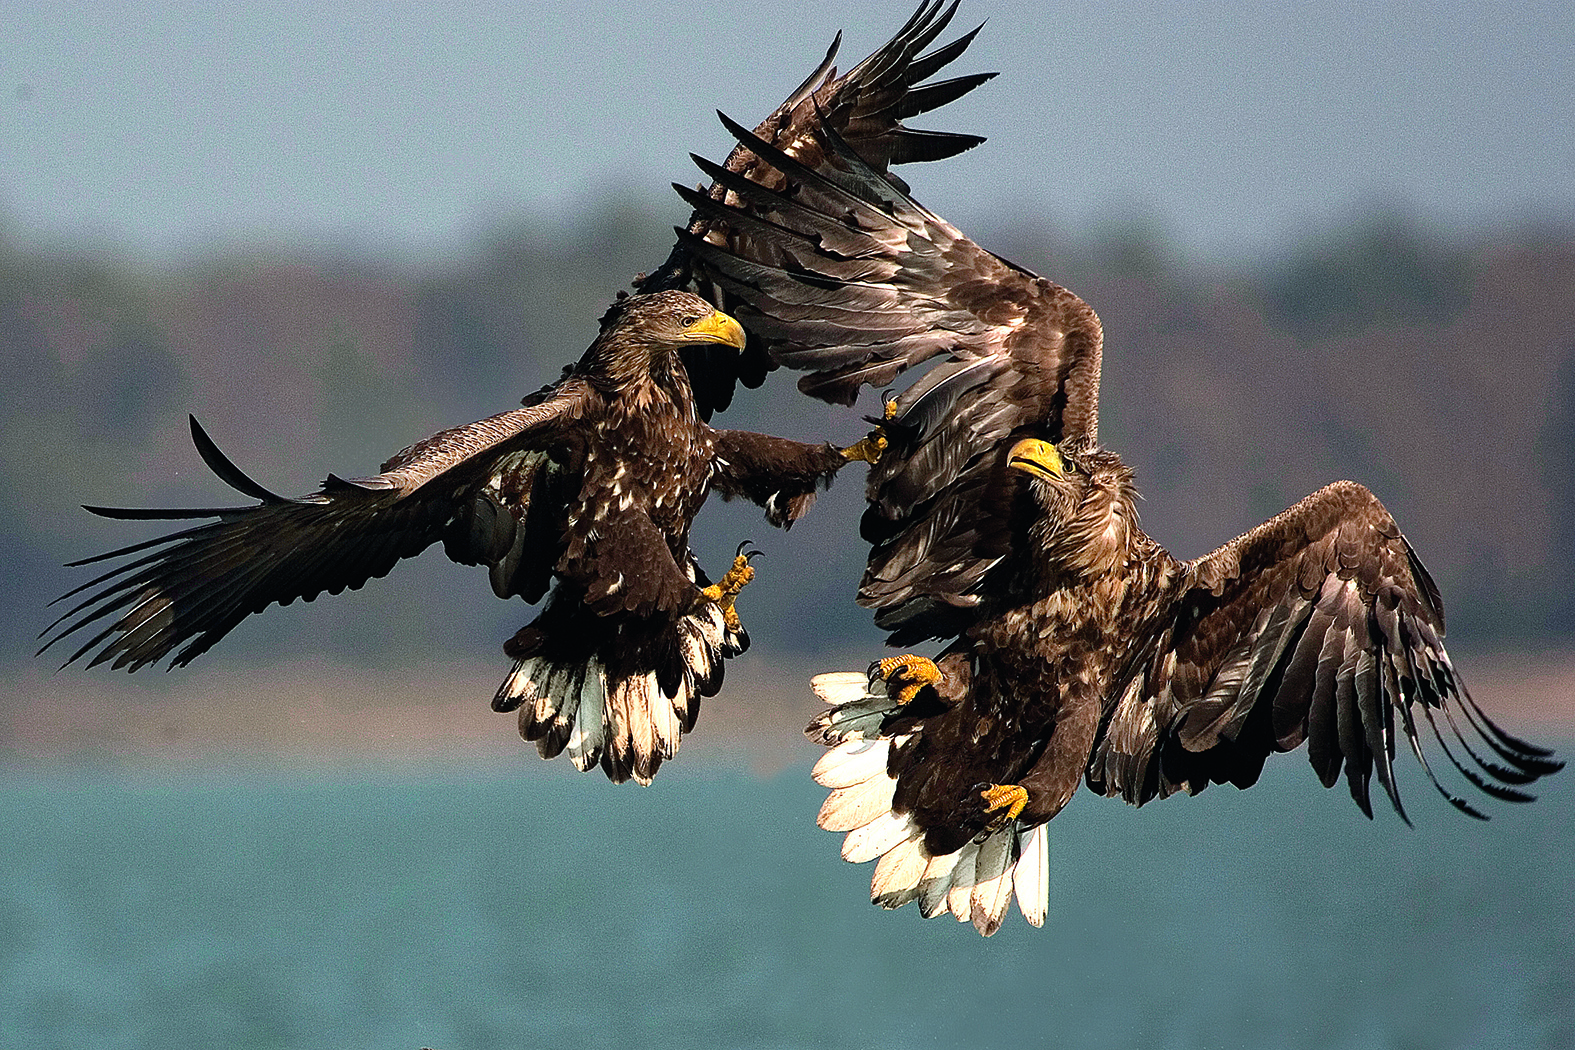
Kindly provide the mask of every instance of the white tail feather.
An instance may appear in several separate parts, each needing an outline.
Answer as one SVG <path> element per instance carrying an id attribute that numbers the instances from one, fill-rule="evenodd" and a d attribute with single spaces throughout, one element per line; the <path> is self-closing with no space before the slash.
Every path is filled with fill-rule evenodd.
<path id="1" fill-rule="evenodd" d="M 521 700 L 522 705 L 534 703 L 536 695 L 535 676 L 542 670 L 542 661 L 534 658 L 528 658 L 516 662 L 515 666 L 500 688 L 498 696 L 504 698 Z"/>
<path id="2" fill-rule="evenodd" d="M 831 789 L 816 819 L 825 830 L 846 832 L 841 855 L 852 863 L 878 859 L 871 881 L 871 900 L 890 909 L 916 900 L 925 919 L 948 912 L 988 937 L 1000 927 L 1014 897 L 1027 923 L 1042 927 L 1048 911 L 1048 833 L 1044 824 L 1025 825 L 1016 820 L 977 836 L 949 855 L 931 856 L 924 847 L 925 835 L 909 813 L 892 810 L 897 783 L 887 772 L 892 750 L 910 738 L 912 732 L 895 737 L 880 736 L 880 728 L 896 707 L 881 681 L 872 686 L 861 672 L 834 672 L 815 676 L 811 683 L 816 695 L 833 706 L 812 723 L 808 735 L 830 748 L 815 765 L 812 775 L 819 785 Z"/>
<path id="3" fill-rule="evenodd" d="M 605 717 L 607 684 L 604 668 L 594 659 L 588 663 L 575 714 L 574 728 L 570 736 L 566 749 L 574 766 L 583 773 L 597 765 L 606 737 Z"/>
<path id="4" fill-rule="evenodd" d="M 533 719 L 536 724 L 545 727 L 550 726 L 557 721 L 566 694 L 569 690 L 572 673 L 577 668 L 567 665 L 553 665 L 545 677 L 545 681 L 536 691 L 537 695 L 533 708 Z M 577 686 L 574 691 L 577 697 Z"/>
<path id="5" fill-rule="evenodd" d="M 970 895 L 970 918 L 983 935 L 989 936 L 999 928 L 1012 898 L 1013 887 L 1012 874 L 1016 860 L 1016 837 L 1013 829 L 1009 825 L 989 834 L 980 845 L 975 876 L 975 884 Z"/>
<path id="6" fill-rule="evenodd" d="M 899 815 L 888 811 L 866 824 L 849 832 L 845 837 L 842 852 L 843 858 L 855 864 L 875 859 L 913 835 L 917 829 L 909 815 Z"/>
<path id="7" fill-rule="evenodd" d="M 822 673 L 813 677 L 810 682 L 811 688 L 817 697 L 829 704 L 841 705 L 878 695 L 882 697 L 886 696 L 885 683 L 879 681 L 879 694 L 873 691 L 867 675 L 856 671 Z"/>
<path id="8" fill-rule="evenodd" d="M 677 752 L 682 738 L 682 729 L 678 712 L 687 708 L 689 693 L 687 674 L 680 678 L 675 695 L 669 699 L 661 692 L 660 685 L 652 675 L 650 685 L 653 722 L 659 750 L 663 758 L 672 758 Z"/>
<path id="9" fill-rule="evenodd" d="M 656 728 L 653 721 L 653 707 L 651 694 L 655 685 L 654 674 L 647 674 L 627 678 L 623 683 L 625 696 L 625 729 L 632 747 L 635 765 L 634 779 L 644 785 L 650 782 L 649 775 L 642 771 L 647 759 L 656 752 L 655 735 Z"/>
<path id="10" fill-rule="evenodd" d="M 856 785 L 832 791 L 822 806 L 817 818 L 817 825 L 828 831 L 847 832 L 863 826 L 882 814 L 889 812 L 896 784 L 895 780 L 883 774 Z"/>
<path id="11" fill-rule="evenodd" d="M 887 717 L 900 708 L 887 693 L 887 683 L 881 679 L 871 683 L 865 673 L 848 671 L 823 673 L 811 679 L 811 688 L 820 698 L 834 706 L 814 719 L 806 731 L 810 739 L 829 747 L 851 740 L 880 740 L 881 728 Z"/>
<path id="12" fill-rule="evenodd" d="M 961 850 L 931 858 L 919 880 L 919 902 L 921 913 L 925 918 L 932 918 L 946 911 L 948 895 L 954 870 L 960 857 Z"/>
<path id="13" fill-rule="evenodd" d="M 1019 858 L 1013 873 L 1013 885 L 1019 908 L 1027 922 L 1034 927 L 1042 927 L 1047 913 L 1049 885 L 1047 824 L 1037 824 L 1018 836 Z"/>
<path id="14" fill-rule="evenodd" d="M 685 618 L 685 622 L 693 625 L 709 647 L 720 650 L 724 648 L 726 632 L 725 622 L 719 608 L 712 604 L 707 604 Z"/>
<path id="15" fill-rule="evenodd" d="M 827 752 L 816 764 L 812 772 L 813 779 L 822 786 L 833 789 L 849 787 L 886 774 L 891 742 L 885 740 L 873 741 L 850 739 Z"/>
<path id="16" fill-rule="evenodd" d="M 952 873 L 951 885 L 946 896 L 946 909 L 961 922 L 967 921 L 971 916 L 971 891 L 976 880 L 977 862 L 981 844 L 975 839 L 966 844 L 958 851 L 959 857 Z"/>
<path id="17" fill-rule="evenodd" d="M 923 837 L 915 828 L 915 833 L 886 852 L 878 861 L 871 882 L 871 901 L 887 908 L 899 907 L 918 896 L 920 882 L 930 859 L 923 849 Z"/>

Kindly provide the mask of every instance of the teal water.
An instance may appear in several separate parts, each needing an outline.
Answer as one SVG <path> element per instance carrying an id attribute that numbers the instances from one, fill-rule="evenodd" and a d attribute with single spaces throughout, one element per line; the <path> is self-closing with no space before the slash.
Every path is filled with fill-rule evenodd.
<path id="1" fill-rule="evenodd" d="M 691 761 L 665 767 L 654 788 L 619 787 L 545 766 L 339 773 L 2 771 L 0 785 L 0 1047 L 413 1048 L 571 1047 L 886 1048 L 948 1046 L 1427 1048 L 1575 1046 L 1575 777 L 1560 775 L 1534 806 L 1499 806 L 1487 826 L 1457 816 L 1408 775 L 1414 832 L 1384 813 L 1370 825 L 1340 791 L 1322 791 L 1299 756 L 1280 760 L 1251 792 L 1222 788 L 1136 810 L 1084 795 L 1054 822 L 1051 919 L 1035 931 L 1016 915 L 989 941 L 951 921 L 868 905 L 869 866 L 841 862 L 838 838 L 811 825 L 822 794 L 799 768 L 773 778 Z"/>

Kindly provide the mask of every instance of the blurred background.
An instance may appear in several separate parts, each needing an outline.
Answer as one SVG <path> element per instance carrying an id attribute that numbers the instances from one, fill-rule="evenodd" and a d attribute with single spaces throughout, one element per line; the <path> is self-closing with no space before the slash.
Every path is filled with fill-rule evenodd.
<path id="1" fill-rule="evenodd" d="M 507 408 L 556 376 L 633 274 L 659 265 L 686 214 L 668 183 L 697 181 L 688 151 L 720 159 L 729 144 L 717 108 L 751 125 L 811 70 L 843 29 L 842 65 L 850 65 L 891 35 L 907 5 L 745 0 L 721 8 L 578 0 L 549 8 L 464 4 L 101 5 L 58 3 L 9 11 L 0 29 L 0 769 L 13 789 L 11 830 L 31 857 L 0 910 L 0 1036 L 58 1045 L 145 1045 L 147 1035 L 222 1031 L 234 1045 L 515 1045 L 524 1027 L 462 1010 L 472 1027 L 448 1017 L 473 966 L 540 966 L 518 959 L 510 937 L 454 933 L 447 969 L 426 957 L 408 1024 L 387 1000 L 409 975 L 395 963 L 374 995 L 347 976 L 361 957 L 326 964 L 346 985 L 301 1005 L 312 979 L 256 952 L 257 931 L 283 936 L 214 902 L 195 947 L 154 928 L 109 942 L 105 917 L 78 903 L 105 883 L 62 883 L 69 859 L 103 830 L 86 813 L 117 813 L 209 861 L 234 854 L 229 790 L 286 814 L 263 837 L 347 817 L 346 769 L 416 796 L 410 812 L 475 814 L 497 794 L 547 791 L 543 823 L 603 812 L 629 835 L 679 808 L 766 835 L 730 798 L 759 795 L 772 826 L 797 843 L 816 802 L 798 729 L 815 712 L 806 677 L 820 669 L 863 667 L 882 639 L 851 600 L 864 557 L 854 530 L 862 486 L 850 474 L 789 534 L 770 530 L 752 506 L 707 506 L 696 549 L 711 566 L 751 538 L 768 553 L 740 604 L 755 643 L 663 781 L 646 794 L 563 775 L 538 761 L 486 703 L 506 667 L 499 645 L 531 615 L 434 551 L 359 592 L 273 609 L 243 625 L 191 668 L 136 678 L 33 658 L 46 602 L 91 576 L 61 563 L 154 535 L 154 529 L 91 518 L 79 505 L 215 505 L 232 497 L 190 449 L 185 416 L 193 412 L 242 468 L 288 494 L 375 466 L 418 437 Z M 1562 3 L 965 3 L 955 27 L 985 31 L 952 70 L 1002 75 L 917 125 L 989 136 L 963 157 L 901 170 L 917 198 L 999 254 L 1044 273 L 1091 301 L 1106 324 L 1102 440 L 1137 468 L 1146 528 L 1178 556 L 1196 557 L 1339 476 L 1373 488 L 1403 526 L 1446 596 L 1452 651 L 1479 699 L 1517 730 L 1575 739 L 1575 16 Z M 1496 932 L 1542 953 L 1442 972 L 1452 998 L 1506 966 L 1523 977 L 1492 1022 L 1532 1046 L 1575 1042 L 1575 1005 L 1554 976 L 1575 964 L 1569 924 L 1515 906 L 1517 892 L 1478 872 L 1484 857 L 1553 884 L 1546 851 L 1569 853 L 1569 791 L 1493 823 L 1513 846 L 1457 825 L 1440 803 L 1427 816 L 1458 834 L 1459 870 L 1504 896 L 1507 920 Z M 846 904 L 843 934 L 897 939 L 884 952 L 962 945 L 973 978 L 1012 958 L 998 941 L 1064 955 L 1067 930 L 1018 931 L 983 947 L 911 915 L 885 916 L 861 903 L 864 875 L 836 861 L 834 840 L 808 828 L 818 866 L 782 927 L 804 929 Z M 1363 972 L 1365 1021 L 1302 1029 L 1249 1013 L 1235 1016 L 1251 1045 L 1402 1045 L 1393 1033 L 1435 1024 L 1415 1046 L 1476 1045 L 1419 996 L 1402 1009 L 1380 993 L 1385 963 Z M 777 1027 L 752 1032 L 723 1025 L 688 1032 L 729 1045 L 915 1045 L 970 1032 L 988 1044 L 984 984 L 961 1015 L 799 1029 L 800 1010 L 763 1010 Z M 718 421 L 802 438 L 851 441 L 865 431 L 859 414 L 810 402 L 781 371 Z M 1221 798 L 1143 810 L 1084 800 L 1057 822 L 1094 840 L 1121 829 L 1191 820 L 1176 842 L 1223 834 Z M 1299 756 L 1286 808 L 1328 807 L 1319 858 L 1370 832 L 1342 794 L 1315 791 Z M 1207 1023 L 1173 1029 L 1169 994 L 1194 1004 L 1233 1001 L 1227 985 L 1190 987 L 1166 976 L 1148 1007 L 1160 1045 L 1211 1045 Z M 1168 900 L 1111 920 L 1144 945 L 1160 972 L 1170 938 L 1220 936 L 1218 923 L 1170 926 Z M 681 910 L 651 929 L 632 904 L 622 944 L 659 969 L 663 943 L 697 935 Z M 193 1027 L 166 1000 L 189 998 L 171 972 L 218 965 L 190 994 L 216 1008 Z M 1082 886 L 1051 923 L 1096 923 L 1078 907 L 1101 889 L 1070 859 L 1064 885 Z M 1296 931 L 1260 934 L 1262 952 L 1318 946 L 1319 911 Z M 1460 892 L 1447 867 L 1419 868 L 1422 900 Z M 641 846 L 645 872 L 687 849 L 684 833 Z M 1410 941 L 1395 966 L 1439 965 L 1436 942 Z M 1263 873 L 1265 908 L 1309 863 Z M 1058 1010 L 1103 1001 L 1072 979 L 1056 994 Z M 1351 950 L 1389 958 L 1341 911 Z M 344 881 L 377 883 L 377 860 L 345 861 Z M 622 1029 L 659 1045 L 660 1009 Z M 250 931 L 244 947 L 212 944 L 214 923 Z M 1424 845 L 1400 828 L 1382 849 L 1410 856 Z M 1350 876 L 1383 881 L 1386 855 Z M 1270 982 L 1255 965 L 1228 982 Z"/>

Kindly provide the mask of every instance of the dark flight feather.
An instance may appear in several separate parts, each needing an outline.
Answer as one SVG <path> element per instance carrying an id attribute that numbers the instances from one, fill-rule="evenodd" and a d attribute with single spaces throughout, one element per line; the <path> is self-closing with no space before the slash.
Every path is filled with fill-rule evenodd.
<path id="1" fill-rule="evenodd" d="M 1097 442 L 1102 329 L 1092 309 L 1074 294 L 987 252 L 917 202 L 887 168 L 902 151 L 875 153 L 828 116 L 791 144 L 722 118 L 752 163 L 745 184 L 702 162 L 714 185 L 708 202 L 686 193 L 701 221 L 681 242 L 776 362 L 807 372 L 800 389 L 839 403 L 929 362 L 886 410 L 887 451 L 871 471 L 861 533 L 872 545 L 859 596 L 898 645 L 940 637 L 939 680 L 910 677 L 906 664 L 818 677 L 815 690 L 832 705 L 808 733 L 828 748 L 815 777 L 831 790 L 819 823 L 845 833 L 844 857 L 877 862 L 871 899 L 891 907 L 917 899 L 925 916 L 949 912 L 993 933 L 1013 892 L 1032 923 L 1044 920 L 1043 828 L 1080 786 L 1136 804 L 1218 783 L 1253 785 L 1270 754 L 1302 746 L 1325 786 L 1343 778 L 1358 809 L 1371 817 L 1373 782 L 1408 824 L 1394 755 L 1402 737 L 1444 799 L 1471 816 L 1486 816 L 1441 782 L 1425 756 L 1417 712 L 1465 781 L 1501 801 L 1525 800 L 1521 785 L 1561 768 L 1551 753 L 1499 732 L 1465 691 L 1443 647 L 1444 619 L 1438 589 L 1388 513 L 1369 491 L 1351 482 L 1334 483 L 1205 557 L 1180 563 L 1140 530 L 1130 470 Z M 1054 469 L 1011 460 L 1026 438 L 1056 449 Z M 980 795 L 992 785 L 1019 793 L 1023 809 L 1005 814 Z M 913 105 L 952 96 L 945 86 L 909 91 Z M 909 79 L 934 72 L 910 56 Z"/>
<path id="2" fill-rule="evenodd" d="M 290 500 L 244 474 L 193 419 L 192 442 L 214 475 L 258 504 L 188 510 L 88 508 L 109 518 L 206 522 L 83 561 L 132 559 L 62 596 L 77 601 L 41 635 L 43 652 L 72 637 L 78 646 L 69 658 L 134 670 L 155 662 L 188 663 L 256 611 L 358 587 L 437 542 L 457 563 L 486 565 L 495 594 L 548 604 L 507 647 L 517 664 L 498 696 L 521 711 L 521 732 L 586 769 L 599 763 L 614 778 L 648 779 L 694 721 L 699 699 L 720 686 L 722 662 L 748 644 L 742 628 L 696 596 L 709 582 L 687 551 L 688 524 L 709 490 L 757 501 L 773 524 L 791 525 L 846 460 L 835 448 L 710 429 L 711 413 L 727 406 L 737 385 L 756 386 L 775 363 L 765 340 L 753 338 L 742 352 L 705 340 L 679 341 L 643 363 L 648 305 L 690 293 L 719 301 L 718 281 L 689 250 L 694 242 L 763 243 L 784 234 L 718 205 L 729 194 L 748 193 L 752 179 L 779 177 L 741 146 L 719 167 L 705 196 L 687 196 L 695 212 L 664 266 L 637 283 L 644 295 L 617 300 L 602 319 L 602 335 L 562 380 L 524 399 L 524 407 L 436 435 L 394 456 L 372 477 L 329 476 L 318 491 Z M 907 129 L 903 120 L 954 100 L 989 78 L 980 74 L 920 84 L 961 54 L 973 35 L 924 53 L 951 21 L 958 5 L 925 0 L 890 41 L 840 77 L 833 65 L 841 34 L 813 73 L 756 130 L 759 140 L 794 152 L 815 148 L 822 123 L 847 137 L 881 172 L 894 163 L 946 157 L 978 143 L 979 138 Z M 564 641 L 571 636 L 597 639 L 593 646 Z"/>
<path id="3" fill-rule="evenodd" d="M 348 481 L 332 474 L 319 490 L 296 499 L 280 497 L 241 471 L 193 419 L 192 438 L 203 461 L 223 482 L 260 502 L 246 507 L 142 511 L 96 510 L 121 519 L 217 519 L 82 561 L 129 559 L 62 596 L 77 601 L 45 630 L 40 653 L 74 637 L 76 646 L 67 659 L 132 671 L 162 661 L 181 667 L 208 650 L 247 617 L 266 608 L 360 587 L 437 542 L 455 562 L 487 565 L 492 589 L 501 598 L 552 599 L 526 632 L 534 646 L 514 645 L 516 665 L 499 693 L 515 707 L 530 706 L 521 730 L 548 755 L 567 750 L 582 770 L 600 764 L 616 778 L 648 779 L 694 721 L 700 700 L 720 687 L 722 662 L 748 645 L 745 633 L 702 588 L 710 584 L 687 549 L 690 522 L 711 489 L 756 500 L 783 526 L 807 510 L 815 494 L 846 461 L 834 447 L 713 429 L 699 420 L 678 352 L 699 339 L 742 346 L 742 329 L 690 292 L 670 291 L 628 298 L 608 312 L 601 334 L 558 384 L 516 409 L 437 434 L 389 458 L 378 475 Z"/>
<path id="4" fill-rule="evenodd" d="M 893 185 L 903 185 L 891 165 L 944 159 L 980 144 L 981 136 L 909 129 L 903 121 L 947 104 L 995 76 L 991 73 L 966 75 L 932 83 L 924 82 L 962 55 L 978 29 L 946 45 L 925 51 L 952 21 L 958 5 L 926 0 L 892 39 L 842 75 L 833 67 L 836 41 L 817 72 L 751 132 L 737 125 L 741 140 L 721 165 L 699 162 L 711 183 L 704 191 L 678 190 L 695 211 L 663 266 L 636 281 L 639 289 L 687 288 L 716 300 L 723 309 L 734 309 L 727 285 L 731 271 L 717 272 L 711 265 L 715 248 L 746 259 L 773 244 L 778 236 L 741 217 L 733 206 L 741 199 L 757 202 L 753 184 L 768 192 L 782 189 L 785 180 L 777 163 L 798 156 L 812 171 L 819 165 L 823 131 L 836 135 Z M 782 365 L 797 369 L 818 367 L 791 358 L 774 336 L 751 326 L 751 346 L 731 363 L 693 353 L 685 358 L 696 377 L 696 400 L 703 419 L 729 404 L 737 385 L 758 386 L 768 371 Z M 799 385 L 806 393 L 829 400 L 846 402 L 849 388 L 810 377 Z M 757 261 L 774 266 L 784 261 L 774 255 Z M 866 382 L 885 382 L 872 372 Z M 696 192 L 714 204 L 700 204 Z M 717 167 L 731 174 L 720 178 Z"/>

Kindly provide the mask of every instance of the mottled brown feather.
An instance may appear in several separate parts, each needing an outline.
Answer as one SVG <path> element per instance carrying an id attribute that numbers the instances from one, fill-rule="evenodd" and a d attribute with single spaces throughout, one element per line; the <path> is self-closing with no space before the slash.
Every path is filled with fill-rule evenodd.
<path id="1" fill-rule="evenodd" d="M 932 856 L 975 847 L 1003 820 L 979 796 L 989 784 L 1020 784 L 1029 790 L 1020 826 L 1048 821 L 1083 783 L 1136 803 L 1225 781 L 1243 788 L 1257 781 L 1268 755 L 1307 743 L 1310 762 L 1326 785 L 1345 775 L 1352 797 L 1368 815 L 1373 778 L 1404 818 L 1392 761 L 1402 739 L 1449 802 L 1471 815 L 1482 814 L 1436 779 L 1422 746 L 1424 723 L 1461 776 L 1494 798 L 1524 800 L 1520 786 L 1561 767 L 1549 752 L 1503 733 L 1471 701 L 1443 648 L 1444 617 L 1438 590 L 1381 502 L 1355 482 L 1330 485 L 1202 559 L 1180 563 L 1141 531 L 1130 471 L 1097 442 L 1102 329 L 1093 309 L 1069 291 L 997 258 L 919 204 L 876 158 L 829 123 L 806 129 L 812 145 L 786 149 L 769 136 L 728 125 L 759 166 L 695 204 L 705 219 L 741 235 L 692 237 L 684 243 L 778 362 L 807 371 L 802 390 L 850 404 L 864 385 L 893 383 L 907 369 L 929 364 L 887 407 L 885 455 L 871 472 L 861 534 L 872 546 L 859 597 L 898 646 L 943 638 L 942 680 L 887 716 L 878 736 L 889 741 L 894 813 L 912 818 Z M 1008 465 L 1008 450 L 1025 436 L 1055 442 L 1073 469 L 1062 481 L 1029 480 Z M 811 738 L 841 747 L 837 710 L 862 727 L 868 698 L 854 698 L 811 726 Z M 895 902 L 917 888 L 885 887 Z"/>
<path id="2" fill-rule="evenodd" d="M 577 726 L 572 713 L 592 661 L 608 681 L 613 775 L 647 777 L 661 761 L 645 744 L 670 752 L 693 721 L 699 696 L 713 694 L 721 683 L 721 661 L 747 644 L 747 636 L 698 618 L 705 580 L 688 549 L 689 527 L 711 488 L 757 500 L 781 524 L 805 512 L 809 497 L 847 461 L 828 446 L 712 429 L 699 418 L 679 351 L 692 338 L 714 338 L 690 327 L 713 313 L 711 305 L 687 292 L 669 291 L 620 299 L 603 319 L 601 333 L 558 384 L 527 399 L 526 406 L 435 435 L 390 457 L 380 474 L 348 481 L 332 476 L 319 491 L 294 499 L 279 497 L 242 474 L 194 424 L 193 441 L 218 476 L 261 501 L 254 506 L 186 511 L 103 511 L 111 516 L 218 520 L 101 556 L 131 559 L 70 593 L 86 595 L 46 632 L 45 649 L 72 635 L 87 637 L 69 657 L 131 670 L 165 659 L 183 665 L 210 647 L 247 616 L 269 606 L 358 587 L 439 540 L 452 561 L 487 566 L 494 594 L 536 602 L 552 591 L 547 607 L 505 647 L 516 662 L 541 657 L 538 669 L 517 667 L 494 704 L 502 710 L 520 709 L 521 732 L 551 755 L 568 747 Z M 629 722 L 634 706 L 656 721 Z"/>
<path id="3" fill-rule="evenodd" d="M 753 131 L 753 141 L 817 168 L 826 161 L 823 128 L 844 140 L 868 163 L 901 187 L 903 181 L 890 171 L 890 165 L 944 159 L 983 142 L 980 136 L 911 129 L 904 121 L 952 101 L 995 76 L 991 73 L 968 75 L 930 84 L 922 83 L 964 53 L 978 29 L 942 46 L 925 51 L 952 21 L 958 3 L 924 0 L 894 38 L 841 75 L 833 64 L 841 34 L 818 69 Z M 769 193 L 792 189 L 789 176 L 750 144 L 741 140 L 720 166 L 701 161 L 711 184 L 700 191 L 675 186 L 695 210 L 665 265 L 635 282 L 642 291 L 670 288 L 693 289 L 731 312 L 737 304 L 728 296 L 726 268 L 712 268 L 713 250 L 749 259 L 778 259 L 777 234 L 748 221 L 750 207 L 740 211 L 739 187 L 756 186 Z M 728 406 L 736 385 L 759 386 L 767 371 L 783 364 L 796 368 L 820 369 L 819 363 L 792 361 L 790 351 L 751 325 L 751 348 L 735 361 L 703 352 L 687 354 L 702 418 Z M 812 383 L 808 390 L 840 401 L 846 391 L 815 390 Z M 873 373 L 864 381 L 879 384 L 888 381 Z"/>
<path id="4" fill-rule="evenodd" d="M 197 449 L 219 477 L 260 502 L 257 506 L 186 511 L 98 510 L 113 517 L 218 520 L 104 555 L 132 559 L 71 593 L 87 596 L 44 632 L 46 649 L 68 636 L 91 636 L 70 656 L 132 669 L 167 658 L 181 665 L 207 649 L 245 617 L 268 606 L 356 587 L 439 540 L 453 561 L 486 565 L 494 593 L 535 602 L 552 593 L 547 609 L 510 644 L 513 651 L 602 659 L 581 645 L 552 639 L 592 625 L 612 664 L 632 653 L 670 689 L 676 673 L 672 653 L 682 648 L 696 689 L 709 695 L 720 682 L 720 660 L 743 643 L 743 635 L 689 616 L 702 578 L 687 549 L 689 523 L 710 489 L 762 503 L 772 523 L 786 525 L 804 513 L 844 460 L 828 447 L 710 429 L 705 422 L 730 399 L 736 381 L 758 384 L 768 364 L 759 341 L 748 355 L 693 342 L 652 353 L 651 311 L 684 288 L 715 302 L 723 293 L 688 243 L 752 244 L 754 227 L 732 226 L 698 207 L 666 265 L 641 284 L 647 295 L 621 298 L 606 312 L 599 337 L 559 382 L 525 399 L 524 407 L 435 435 L 388 459 L 379 475 L 347 481 L 332 475 L 319 491 L 294 499 L 281 498 L 244 475 L 194 426 Z M 973 34 L 927 51 L 955 14 L 956 4 L 926 0 L 891 41 L 841 77 L 832 66 L 835 44 L 820 66 L 758 129 L 781 148 L 820 164 L 821 125 L 842 133 L 876 166 L 942 158 L 975 145 L 979 137 L 910 130 L 903 121 L 963 95 L 990 75 L 921 84 L 963 52 Z M 575 676 L 551 661 L 548 671 L 517 666 L 497 703 L 522 705 L 522 730 L 552 753 L 567 747 L 580 763 L 595 759 L 563 735 L 578 727 L 571 710 L 539 698 L 540 717 L 526 718 L 524 698 L 549 682 L 573 692 Z M 640 734 L 665 750 L 677 745 L 663 723 L 627 725 L 632 707 L 652 707 L 645 693 L 613 690 L 607 717 L 629 731 L 608 760 L 610 775 L 645 777 L 656 768 Z M 706 201 L 738 200 L 725 181 L 761 179 L 777 189 L 787 184 L 770 165 L 741 145 L 722 166 Z M 676 714 L 692 725 L 692 707 Z"/>

